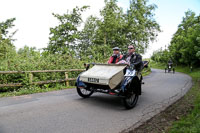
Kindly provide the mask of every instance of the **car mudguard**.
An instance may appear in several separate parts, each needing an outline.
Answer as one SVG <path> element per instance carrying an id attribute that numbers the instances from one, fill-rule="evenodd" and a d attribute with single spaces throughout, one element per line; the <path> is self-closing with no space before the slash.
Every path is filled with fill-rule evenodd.
<path id="1" fill-rule="evenodd" d="M 132 77 L 125 77 L 124 81 L 122 82 L 121 87 L 122 91 L 124 92 L 128 89 L 130 88 L 133 89 L 134 93 L 138 95 L 141 95 L 141 83 L 138 77 L 139 76 L 136 76 Z"/>
<path id="2" fill-rule="evenodd" d="M 79 75 L 76 81 L 75 86 L 79 87 L 83 87 L 86 88 L 87 86 L 84 82 L 80 81 L 80 77 Z"/>

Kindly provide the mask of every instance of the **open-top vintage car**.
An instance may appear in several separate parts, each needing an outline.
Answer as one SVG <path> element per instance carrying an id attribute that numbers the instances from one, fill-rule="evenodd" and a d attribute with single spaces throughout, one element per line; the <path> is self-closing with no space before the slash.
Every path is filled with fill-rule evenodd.
<path id="1" fill-rule="evenodd" d="M 174 74 L 175 72 L 175 68 L 173 67 L 173 63 L 168 63 L 165 69 L 165 73 L 168 73 L 166 72 L 170 73 L 172 71 Z"/>
<path id="2" fill-rule="evenodd" d="M 149 62 L 144 62 L 145 65 L 144 65 L 141 66 L 140 70 L 136 71 L 137 70 L 133 66 L 129 66 L 122 64 L 96 64 L 91 68 L 85 71 L 80 74 L 77 79 L 76 83 L 77 91 L 80 96 L 84 98 L 88 98 L 89 97 L 95 92 L 106 93 L 112 95 L 121 96 L 123 100 L 124 104 L 127 109 L 130 109 L 134 107 L 137 103 L 139 96 L 141 93 L 142 76 L 141 72 L 144 67 L 146 65 L 147 67 L 148 63 Z"/>

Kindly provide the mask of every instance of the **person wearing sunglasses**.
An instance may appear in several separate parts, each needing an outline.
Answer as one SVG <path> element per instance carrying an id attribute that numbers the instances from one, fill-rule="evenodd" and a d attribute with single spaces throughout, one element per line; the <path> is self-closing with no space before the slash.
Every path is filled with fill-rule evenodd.
<path id="1" fill-rule="evenodd" d="M 136 53 L 135 51 L 135 47 L 133 45 L 129 45 L 128 48 L 128 53 L 124 55 L 123 56 L 121 60 L 120 60 L 118 64 L 126 64 L 130 66 L 136 68 L 134 69 L 139 70 L 141 68 L 142 64 L 142 57 L 141 55 Z"/>

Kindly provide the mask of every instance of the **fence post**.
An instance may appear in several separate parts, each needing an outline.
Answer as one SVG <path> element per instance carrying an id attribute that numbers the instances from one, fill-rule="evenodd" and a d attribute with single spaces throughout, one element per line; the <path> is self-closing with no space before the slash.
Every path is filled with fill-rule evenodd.
<path id="1" fill-rule="evenodd" d="M 29 73 L 29 84 L 32 84 L 33 78 L 33 74 L 31 73 Z"/>
<path id="2" fill-rule="evenodd" d="M 69 81 L 66 79 L 68 79 L 68 72 L 65 72 L 65 78 L 67 81 L 66 82 L 66 87 L 70 86 L 69 85 Z"/>

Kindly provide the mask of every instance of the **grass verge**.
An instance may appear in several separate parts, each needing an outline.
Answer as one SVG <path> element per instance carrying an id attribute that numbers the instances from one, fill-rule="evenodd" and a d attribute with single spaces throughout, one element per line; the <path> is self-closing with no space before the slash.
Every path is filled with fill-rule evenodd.
<path id="1" fill-rule="evenodd" d="M 52 91 L 67 89 L 71 88 L 75 88 L 75 86 L 70 86 L 66 87 L 65 85 L 56 84 L 56 86 L 54 87 L 49 87 L 48 84 L 41 87 L 39 86 L 24 87 L 13 91 L 8 92 L 4 92 L 0 93 L 0 97 L 16 96 L 31 94 L 36 93 L 40 93 Z"/>

